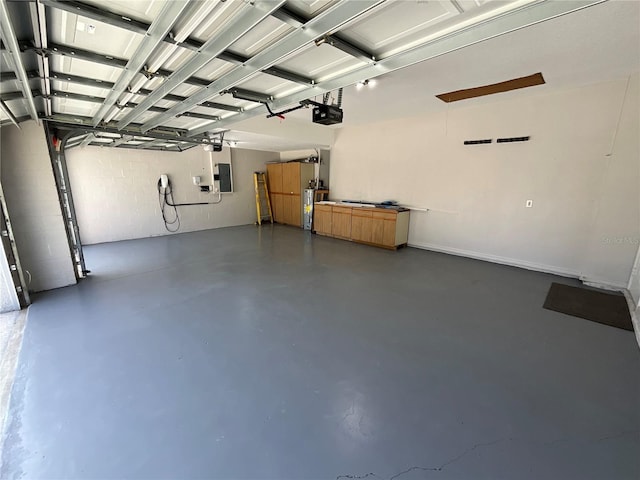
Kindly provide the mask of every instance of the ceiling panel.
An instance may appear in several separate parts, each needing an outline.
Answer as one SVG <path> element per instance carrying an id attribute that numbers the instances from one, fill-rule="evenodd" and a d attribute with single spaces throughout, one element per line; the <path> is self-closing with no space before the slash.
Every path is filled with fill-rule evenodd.
<path id="1" fill-rule="evenodd" d="M 212 81 L 220 77 L 236 67 L 232 64 L 218 59 L 214 59 L 208 63 L 202 68 L 196 72 L 195 77 L 205 79 Z"/>
<path id="2" fill-rule="evenodd" d="M 444 20 L 457 16 L 459 12 L 451 2 L 447 1 L 436 2 L 428 1 L 416 2 L 403 0 L 386 3 L 369 14 L 363 16 L 340 32 L 341 37 L 359 44 L 378 55 L 382 55 L 386 52 L 399 48 L 424 36 L 424 31 Z"/>
<path id="3" fill-rule="evenodd" d="M 193 37 L 205 42 L 212 37 L 218 32 L 236 15 L 237 15 L 249 6 L 245 2 L 237 1 L 225 1 L 218 4 L 214 10 L 208 15 L 193 33 Z"/>
<path id="4" fill-rule="evenodd" d="M 101 105 L 92 103 L 64 98 L 54 98 L 52 100 L 54 111 L 56 112 L 75 115 L 86 116 L 93 116 L 97 111 Z"/>
<path id="5" fill-rule="evenodd" d="M 336 0 L 291 0 L 286 4 L 290 9 L 306 18 L 313 18 L 336 3 Z"/>
<path id="6" fill-rule="evenodd" d="M 149 24 L 160 12 L 165 2 L 170 0 L 110 0 L 106 1 L 102 0 L 83 0 L 84 3 L 91 4 L 99 8 L 107 10 L 111 12 L 145 21 Z"/>
<path id="7" fill-rule="evenodd" d="M 129 31 L 57 9 L 47 9 L 50 14 L 49 25 L 51 41 L 65 45 L 73 46 L 101 54 L 128 59 L 142 41 L 143 36 Z M 89 29 L 91 25 L 95 29 Z"/>
<path id="8" fill-rule="evenodd" d="M 242 37 L 237 41 L 233 43 L 229 49 L 231 51 L 249 57 L 254 55 L 275 42 L 287 34 L 294 30 L 294 28 L 273 17 L 268 17 Z"/>
<path id="9" fill-rule="evenodd" d="M 59 55 L 52 55 L 50 58 L 50 66 L 53 71 L 107 81 L 113 82 L 120 74 L 122 70 L 117 67 L 112 67 L 83 60 L 77 58 L 63 57 Z"/>
<path id="10" fill-rule="evenodd" d="M 7 81 L 4 81 L 0 83 L 0 92 L 12 92 L 21 91 L 20 84 L 21 83 L 17 80 L 11 80 Z M 33 83 L 34 83 L 35 86 L 35 80 Z"/>
<path id="11" fill-rule="evenodd" d="M 323 81 L 338 75 L 344 72 L 356 69 L 363 65 L 363 62 L 341 51 L 326 44 L 318 46 L 313 44 L 297 52 L 278 65 L 283 68 L 311 78 L 318 82 Z"/>
<path id="12" fill-rule="evenodd" d="M 111 90 L 107 88 L 100 88 L 82 85 L 77 84 L 55 79 L 51 80 L 52 89 L 55 90 L 65 92 L 71 92 L 79 94 L 95 96 L 104 98 L 108 93 Z"/>

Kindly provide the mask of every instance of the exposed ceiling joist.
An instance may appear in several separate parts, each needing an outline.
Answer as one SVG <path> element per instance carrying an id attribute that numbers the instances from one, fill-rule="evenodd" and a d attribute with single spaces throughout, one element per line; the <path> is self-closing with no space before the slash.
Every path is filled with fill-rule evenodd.
<path id="1" fill-rule="evenodd" d="M 359 0 L 339 3 L 311 20 L 291 33 L 253 57 L 245 63 L 243 68 L 237 68 L 210 83 L 206 88 L 199 91 L 180 104 L 171 108 L 167 113 L 159 115 L 144 124 L 142 129 L 150 129 L 161 124 L 167 119 L 184 112 L 201 102 L 209 99 L 234 86 L 259 71 L 269 67 L 284 57 L 300 49 L 324 35 L 382 3 L 382 0 Z"/>
<path id="2" fill-rule="evenodd" d="M 41 0 L 47 6 L 83 16 L 104 23 L 139 34 L 145 34 L 151 25 L 139 20 L 112 13 L 82 2 L 75 1 Z M 313 84 L 313 80 L 277 67 L 273 67 L 263 72 L 294 82 L 304 84 Z M 197 52 L 201 50 L 204 44 L 193 38 L 188 38 L 181 42 L 176 41 L 171 33 L 164 38 L 163 42 Z M 216 55 L 219 59 L 236 65 L 240 65 L 246 62 L 249 58 L 226 50 Z M 285 18 L 292 14 L 284 6 L 273 11 L 272 16 L 279 18 Z M 282 10 L 282 15 L 278 14 Z"/>
<path id="3" fill-rule="evenodd" d="M 471 28 L 456 31 L 414 48 L 382 59 L 377 62 L 320 83 L 313 87 L 273 100 L 272 109 L 280 109 L 321 94 L 354 84 L 365 78 L 371 78 L 409 66 L 511 32 L 604 2 L 605 0 L 580 1 L 576 0 L 565 0 L 561 2 L 540 2 L 527 5 L 499 16 L 493 17 Z M 248 111 L 190 130 L 189 135 L 198 135 L 216 128 L 227 127 L 235 123 L 259 115 L 259 111 Z"/>
<path id="4" fill-rule="evenodd" d="M 111 67 L 115 67 L 124 69 L 128 62 L 126 59 L 100 54 L 86 50 L 57 44 L 50 42 L 49 47 L 40 49 L 25 42 L 21 42 L 20 46 L 23 51 L 34 51 L 39 54 L 44 55 L 58 55 L 70 57 Z M 160 69 L 152 75 L 143 68 L 139 73 L 150 77 L 154 76 L 169 77 L 173 72 L 166 70 Z M 205 86 L 209 84 L 208 80 L 195 77 L 191 77 L 184 81 L 186 83 L 198 86 Z"/>
<path id="5" fill-rule="evenodd" d="M 0 111 L 1 111 L 7 116 L 11 123 L 13 123 L 16 127 L 20 128 L 18 119 L 15 117 L 9 108 L 6 104 L 4 100 L 0 100 Z"/>
<path id="6" fill-rule="evenodd" d="M 93 126 L 99 124 L 129 85 L 132 80 L 145 65 L 151 55 L 158 46 L 165 38 L 188 4 L 187 0 L 173 0 L 170 2 L 165 3 L 159 15 L 151 25 L 129 61 L 120 75 L 114 86 L 107 96 L 103 104 L 93 118 Z"/>
<path id="7" fill-rule="evenodd" d="M 118 122 L 118 127 L 123 128 L 140 117 L 157 101 L 163 96 L 163 92 L 168 93 L 181 84 L 235 42 L 240 37 L 257 25 L 283 4 L 285 0 L 279 0 L 275 2 L 270 2 L 247 4 L 237 16 L 226 24 L 223 30 L 206 42 L 198 52 L 189 59 L 163 83 L 162 89 L 153 92 L 137 107 Z M 165 112 L 162 119 L 174 117 L 176 114 L 169 115 Z M 177 113 L 184 113 L 185 109 Z M 195 102 L 192 106 L 200 102 Z"/>
<path id="8" fill-rule="evenodd" d="M 126 134 L 137 136 L 143 135 L 140 129 L 140 124 L 135 124 L 129 125 L 125 130 L 118 130 L 114 122 L 94 128 L 91 121 L 91 117 L 55 113 L 50 116 L 42 119 L 53 124 L 58 124 L 62 126 L 69 126 L 68 129 L 74 129 L 83 130 L 87 133 L 94 131 L 121 135 Z M 187 137 L 188 130 L 169 127 L 163 127 L 143 134 L 146 137 L 168 140 L 182 141 L 194 144 L 211 144 L 212 142 L 208 135 L 193 136 Z"/>
<path id="9" fill-rule="evenodd" d="M 79 143 L 80 148 L 83 148 L 87 146 L 91 142 L 97 138 L 95 134 L 94 133 L 90 133 L 86 135 L 86 137 Z"/>
<path id="10" fill-rule="evenodd" d="M 74 83 L 81 85 L 105 89 L 112 89 L 115 83 L 112 82 L 85 77 L 57 72 L 51 72 L 51 78 L 60 81 Z M 199 106 L 207 108 L 237 112 L 242 112 L 243 108 L 225 104 L 212 102 L 205 102 L 199 105 Z M 180 95 L 167 94 L 161 99 L 177 102 L 185 101 L 187 97 L 179 96 Z M 153 90 L 141 89 L 135 94 L 141 96 L 148 96 Z M 30 72 L 32 73 L 37 76 L 37 72 Z"/>
<path id="11" fill-rule="evenodd" d="M 21 58 L 21 54 L 14 29 L 8 11 L 6 0 L 0 0 L 0 33 L 2 40 L 9 53 L 9 60 L 12 68 L 20 82 L 21 86 L 27 105 L 28 113 L 32 119 L 38 122 L 38 112 L 30 89 L 27 75 Z"/>
<path id="12" fill-rule="evenodd" d="M 48 44 L 47 24 L 44 6 L 40 2 L 36 1 L 29 4 L 29 11 L 31 18 L 32 27 L 34 34 L 34 40 L 36 47 L 42 48 L 46 48 Z M 46 94 L 50 94 L 51 85 L 49 80 L 50 70 L 49 59 L 44 56 L 38 56 L 38 63 L 39 75 L 41 78 L 41 85 L 42 91 Z M 52 106 L 50 100 L 45 100 L 45 114 L 49 116 L 52 112 Z"/>

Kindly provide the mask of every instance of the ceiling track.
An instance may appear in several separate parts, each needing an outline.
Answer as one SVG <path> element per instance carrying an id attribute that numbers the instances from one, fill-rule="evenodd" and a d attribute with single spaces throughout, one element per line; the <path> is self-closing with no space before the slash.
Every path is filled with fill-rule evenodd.
<path id="1" fill-rule="evenodd" d="M 88 18 L 142 35 L 146 33 L 151 24 L 135 19 L 115 14 L 85 3 L 76 1 L 40 0 L 43 4 L 49 7 L 80 15 Z M 264 72 L 265 73 L 297 83 L 304 84 L 313 84 L 314 80 L 277 67 L 273 67 Z M 175 41 L 172 34 L 168 34 L 162 42 L 197 52 L 201 50 L 205 43 L 190 37 L 182 42 Z M 217 55 L 218 59 L 237 65 L 241 65 L 247 62 L 249 58 L 230 51 L 225 50 Z M 284 11 L 283 15 L 290 15 L 285 7 L 279 7 Z M 271 14 L 277 18 L 278 9 Z"/>
<path id="2" fill-rule="evenodd" d="M 279 0 L 275 2 L 271 2 L 247 4 L 234 18 L 226 22 L 224 28 L 209 40 L 192 56 L 182 65 L 163 83 L 161 91 L 157 90 L 149 96 L 135 109 L 124 116 L 118 123 L 118 128 L 123 128 L 130 123 L 138 119 L 163 95 L 163 91 L 168 93 L 180 85 L 187 79 L 200 70 L 244 35 L 259 24 L 275 10 L 283 4 L 285 0 Z M 175 116 L 173 111 L 176 107 L 171 107 L 170 112 L 160 115 L 163 119 Z M 235 67 L 245 70 L 254 57 L 241 67 Z M 205 89 L 210 88 L 210 84 L 206 84 Z M 186 109 L 177 113 L 183 113 Z"/>
<path id="3" fill-rule="evenodd" d="M 277 110 L 321 94 L 352 85 L 365 78 L 373 78 L 430 59 L 539 23 L 602 3 L 607 0 L 591 0 L 587 1 L 571 0 L 562 1 L 540 2 L 529 4 L 499 16 L 486 20 L 481 23 L 454 32 L 397 54 L 379 60 L 363 67 L 315 85 L 312 89 L 306 89 L 284 97 L 276 98 L 270 107 Z M 190 134 L 198 135 L 216 128 L 224 128 L 234 123 L 254 117 L 261 113 L 254 110 L 243 112 L 209 124 L 190 130 Z"/>
<path id="4" fill-rule="evenodd" d="M 153 21 L 142 40 L 120 74 L 113 87 L 107 96 L 103 104 L 93 118 L 93 126 L 98 125 L 107 114 L 111 108 L 118 100 L 121 94 L 125 92 L 134 78 L 145 65 L 158 46 L 169 33 L 174 25 L 182 15 L 188 4 L 187 0 L 173 0 L 164 4 L 158 17 Z"/>
<path id="5" fill-rule="evenodd" d="M 51 71 L 50 78 L 57 81 L 73 83 L 81 85 L 103 89 L 111 89 L 115 83 L 108 81 Z M 204 102 L 198 107 L 229 111 L 239 113 L 243 111 L 243 108 L 225 104 L 213 102 Z M 163 100 L 178 102 L 186 100 L 188 98 L 178 95 L 168 94 L 163 97 Z M 0 81 L 9 81 L 18 79 L 13 72 L 2 72 L 0 75 Z M 42 79 L 38 72 L 34 71 L 26 71 L 27 75 L 29 79 Z M 139 96 L 145 96 L 150 94 L 152 90 L 141 89 L 135 94 Z"/>
<path id="6" fill-rule="evenodd" d="M 20 82 L 20 86 L 23 91 L 26 102 L 29 116 L 38 123 L 38 114 L 33 97 L 30 90 L 25 68 L 22 61 L 20 49 L 8 11 L 6 0 L 0 0 L 0 35 L 4 44 L 8 51 L 10 63 L 17 77 Z"/>
<path id="7" fill-rule="evenodd" d="M 0 111 L 1 111 L 7 116 L 11 123 L 17 127 L 19 129 L 20 129 L 19 122 L 18 120 L 7 105 L 6 104 L 4 100 L 5 99 L 0 99 Z"/>
<path id="8" fill-rule="evenodd" d="M 74 115 L 60 114 L 55 113 L 48 117 L 42 117 L 42 120 L 52 124 L 65 127 L 74 126 L 79 130 L 87 133 L 96 132 L 112 133 L 121 135 L 125 134 L 148 137 L 156 139 L 180 141 L 192 144 L 203 144 L 205 145 L 213 143 L 208 136 L 187 136 L 188 131 L 184 129 L 180 129 L 169 127 L 164 127 L 151 131 L 145 133 L 141 132 L 139 124 L 134 124 L 123 130 L 118 130 L 113 122 L 95 127 L 91 123 L 91 117 L 86 117 Z"/>
<path id="9" fill-rule="evenodd" d="M 354 1 L 340 2 L 316 17 L 310 20 L 251 58 L 240 68 L 236 68 L 215 80 L 180 104 L 171 108 L 167 113 L 159 115 L 146 122 L 143 126 L 143 130 L 154 128 L 169 118 L 188 110 L 193 106 L 220 94 L 247 79 L 256 73 L 270 67 L 275 63 L 315 41 L 320 37 L 327 34 L 381 4 L 383 0 L 360 0 Z M 121 121 L 122 126 L 127 122 Z M 133 114 L 131 118 L 136 119 Z"/>

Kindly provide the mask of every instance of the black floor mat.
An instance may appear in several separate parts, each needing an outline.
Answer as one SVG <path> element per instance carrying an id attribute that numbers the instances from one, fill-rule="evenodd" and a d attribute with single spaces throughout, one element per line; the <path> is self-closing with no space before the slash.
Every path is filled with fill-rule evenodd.
<path id="1" fill-rule="evenodd" d="M 627 330 L 634 331 L 628 305 L 626 299 L 623 294 L 581 287 L 575 287 L 556 283 L 552 283 L 543 306 L 544 308 L 603 324 Z"/>

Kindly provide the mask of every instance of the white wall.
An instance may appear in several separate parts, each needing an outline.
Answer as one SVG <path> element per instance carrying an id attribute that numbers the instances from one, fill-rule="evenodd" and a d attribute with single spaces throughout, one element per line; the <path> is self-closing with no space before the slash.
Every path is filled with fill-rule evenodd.
<path id="1" fill-rule="evenodd" d="M 4 313 L 13 311 L 20 310 L 19 300 L 17 294 L 6 255 L 4 244 L 0 241 L 0 313 Z"/>
<path id="2" fill-rule="evenodd" d="M 81 237 L 83 244 L 89 244 L 170 234 L 165 229 L 161 216 L 158 202 L 157 181 L 161 174 L 168 174 L 172 183 L 175 203 L 202 202 L 212 202 L 218 200 L 218 194 L 201 193 L 192 183 L 192 176 L 202 176 L 202 184 L 211 183 L 210 154 L 198 146 L 181 153 L 95 147 L 73 148 L 66 152 L 67 163 Z M 234 186 L 234 194 L 222 194 L 222 203 L 215 205 L 190 206 L 178 207 L 181 225 L 179 233 L 207 229 L 254 223 L 256 219 L 255 198 L 252 175 L 254 171 L 265 170 L 265 162 L 279 160 L 278 153 L 225 148 L 223 152 L 211 153 L 214 162 L 228 162 L 231 157 Z"/>
<path id="3" fill-rule="evenodd" d="M 27 281 L 31 278 L 28 288 L 33 291 L 47 290 L 76 283 L 75 275 L 61 209 L 43 127 L 30 120 L 21 124 L 21 131 L 11 125 L 0 129 L 1 143 L 1 168 L 0 175 L 22 267 L 25 272 Z"/>
<path id="4" fill-rule="evenodd" d="M 619 287 L 627 287 L 640 233 L 638 162 L 638 74 L 630 82 L 626 79 L 544 94 L 524 92 L 516 97 L 475 106 L 453 105 L 442 114 L 412 116 L 402 119 L 344 128 L 338 131 L 331 155 L 331 185 L 333 198 L 378 201 L 390 199 L 409 205 L 430 208 L 428 212 L 411 212 L 410 244 L 575 276 Z M 495 144 L 495 138 L 531 135 L 529 143 Z M 492 145 L 464 146 L 463 140 L 493 138 Z M 629 242 L 603 241 L 608 238 L 629 238 Z M 533 200 L 533 208 L 524 208 L 527 199 Z"/>

